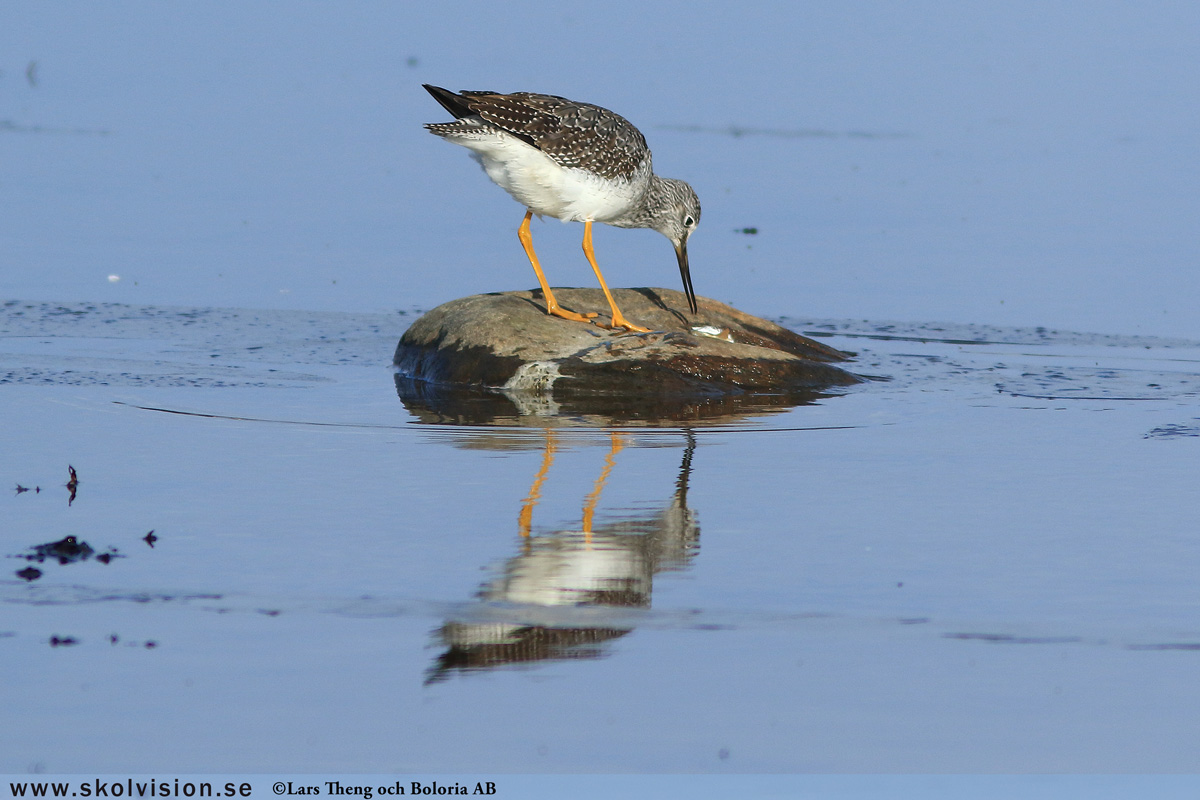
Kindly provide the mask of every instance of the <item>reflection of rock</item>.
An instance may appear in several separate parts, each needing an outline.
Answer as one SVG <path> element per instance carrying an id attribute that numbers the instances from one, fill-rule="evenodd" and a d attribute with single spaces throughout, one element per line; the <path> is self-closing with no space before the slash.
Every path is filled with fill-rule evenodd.
<path id="1" fill-rule="evenodd" d="M 428 424 L 471 425 L 517 425 L 543 428 L 549 425 L 636 426 L 703 422 L 710 424 L 727 422 L 813 403 L 829 395 L 814 389 L 760 395 L 672 396 L 575 395 L 564 397 L 525 391 L 449 387 L 412 379 L 398 372 L 395 376 L 397 393 L 406 409 L 421 422 Z"/>
<path id="2" fill-rule="evenodd" d="M 672 289 L 616 289 L 615 298 L 628 317 L 656 330 L 645 335 L 606 330 L 592 324 L 570 322 L 546 315 L 539 292 L 524 291 L 471 296 L 441 305 L 416 321 L 402 337 L 393 360 L 403 375 L 433 384 L 519 391 L 552 396 L 558 402 L 583 395 L 641 399 L 644 406 L 647 397 L 697 398 L 748 393 L 809 391 L 858 383 L 861 379 L 828 363 L 847 360 L 849 355 L 712 300 L 700 298 L 698 314 L 690 317 L 676 310 L 687 306 L 682 294 Z M 584 310 L 606 306 L 600 289 L 560 289 L 555 292 L 563 306 Z"/>
<path id="3" fill-rule="evenodd" d="M 650 608 L 654 574 L 685 568 L 698 551 L 699 529 L 694 513 L 687 505 L 687 486 L 695 440 L 689 440 L 672 501 L 658 513 L 628 518 L 591 530 L 591 520 L 611 459 L 585 509 L 583 529 L 521 535 L 521 552 L 506 562 L 500 575 L 482 587 L 477 598 L 489 608 L 489 619 L 477 621 L 448 621 L 436 634 L 447 648 L 428 675 L 427 683 L 444 679 L 450 672 L 556 659 L 593 658 L 603 655 L 602 643 L 630 632 L 631 626 L 611 624 L 582 625 L 570 618 L 564 625 L 534 624 L 528 620 L 535 615 L 541 622 L 557 608 Z M 515 607 L 511 621 L 493 617 L 508 603 Z"/>

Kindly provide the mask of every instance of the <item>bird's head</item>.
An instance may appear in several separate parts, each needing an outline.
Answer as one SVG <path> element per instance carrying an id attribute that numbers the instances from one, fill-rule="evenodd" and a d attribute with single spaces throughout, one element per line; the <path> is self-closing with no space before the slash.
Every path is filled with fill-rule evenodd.
<path id="1" fill-rule="evenodd" d="M 684 288 L 692 313 L 696 313 L 697 307 L 694 290 L 691 281 L 687 250 L 688 239 L 699 223 L 701 211 L 699 199 L 690 185 L 685 182 L 671 179 L 659 179 L 659 207 L 653 227 L 669 239 L 674 246 L 676 252 Z"/>

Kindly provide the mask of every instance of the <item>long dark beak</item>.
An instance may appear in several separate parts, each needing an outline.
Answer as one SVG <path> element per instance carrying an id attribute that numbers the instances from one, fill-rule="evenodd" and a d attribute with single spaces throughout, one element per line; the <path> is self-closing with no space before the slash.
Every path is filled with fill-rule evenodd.
<path id="1" fill-rule="evenodd" d="M 690 309 L 693 314 L 697 314 L 697 302 L 690 275 L 688 256 L 686 246 L 686 239 L 676 246 L 677 257 L 685 293 L 687 297 Z"/>

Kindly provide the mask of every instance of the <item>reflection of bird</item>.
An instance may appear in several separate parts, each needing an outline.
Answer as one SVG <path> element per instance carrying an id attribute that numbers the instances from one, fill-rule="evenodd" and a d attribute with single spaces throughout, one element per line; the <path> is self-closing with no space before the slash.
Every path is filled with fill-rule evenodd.
<path id="1" fill-rule="evenodd" d="M 670 239 L 675 248 L 686 295 L 692 312 L 698 311 L 688 265 L 687 241 L 700 220 L 700 205 L 694 190 L 686 183 L 653 175 L 650 151 L 641 132 L 621 116 L 600 107 L 555 96 L 520 92 L 506 95 L 479 91 L 453 92 L 425 84 L 425 88 L 457 121 L 425 125 L 431 132 L 471 150 L 490 178 L 528 208 L 518 234 L 545 296 L 548 312 L 570 320 L 587 321 L 593 314 L 586 316 L 560 308 L 546 280 L 533 250 L 529 224 L 533 214 L 584 223 L 583 249 L 611 305 L 612 327 L 643 332 L 648 330 L 627 321 L 616 305 L 594 257 L 591 231 L 593 221 L 626 228 L 653 228 Z"/>
<path id="2" fill-rule="evenodd" d="M 650 608 L 654 576 L 660 572 L 685 570 L 698 552 L 700 531 L 695 513 L 686 503 L 695 438 L 690 430 L 672 500 L 660 512 L 622 517 L 593 530 L 595 507 L 621 445 L 620 435 L 612 434 L 612 449 L 584 507 L 582 530 L 557 530 L 535 535 L 530 528 L 533 509 L 540 499 L 542 484 L 552 464 L 557 445 L 553 430 L 547 430 L 545 457 L 519 517 L 521 552 L 506 561 L 498 575 L 479 589 L 480 615 L 448 620 L 436 634 L 447 648 L 425 677 L 428 683 L 444 680 L 452 672 L 556 659 L 596 658 L 604 655 L 603 643 L 632 631 L 631 623 L 617 615 L 598 614 L 590 620 L 556 610 L 587 608 L 612 609 Z M 546 624 L 533 622 L 540 617 Z"/>

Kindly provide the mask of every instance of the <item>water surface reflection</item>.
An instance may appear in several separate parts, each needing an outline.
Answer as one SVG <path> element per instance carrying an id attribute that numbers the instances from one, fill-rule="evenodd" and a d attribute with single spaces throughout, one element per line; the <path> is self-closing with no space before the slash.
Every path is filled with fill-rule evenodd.
<path id="1" fill-rule="evenodd" d="M 513 425 L 529 427 L 576 427 L 635 426 L 675 428 L 701 424 L 706 425 L 729 424 L 751 417 L 782 412 L 801 405 L 809 405 L 839 392 L 797 390 L 772 394 L 673 395 L 624 397 L 618 394 L 553 395 L 495 389 L 491 391 L 448 388 L 412 379 L 397 372 L 395 376 L 396 391 L 406 409 L 420 422 L 428 424 L 461 425 Z"/>
<path id="2" fill-rule="evenodd" d="M 434 634 L 443 651 L 426 675 L 427 684 L 443 680 L 456 671 L 474 671 L 512 664 L 603 656 L 605 643 L 632 631 L 628 615 L 598 613 L 592 621 L 559 611 L 579 609 L 616 610 L 650 608 L 655 574 L 685 569 L 699 550 L 699 525 L 686 497 L 696 438 L 688 431 L 673 493 L 662 508 L 642 514 L 626 514 L 598 526 L 594 524 L 606 484 L 619 463 L 618 456 L 627 443 L 625 434 L 610 432 L 609 449 L 589 494 L 583 499 L 579 526 L 535 532 L 533 518 L 559 447 L 559 433 L 550 427 L 544 431 L 543 458 L 517 516 L 516 551 L 477 592 L 478 605 L 445 622 Z"/>

